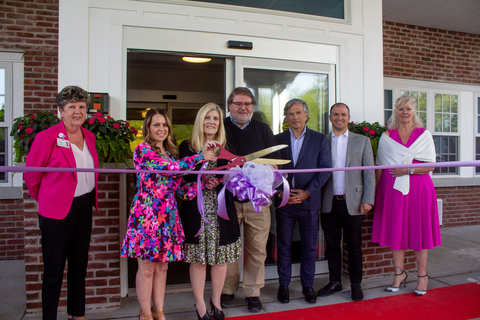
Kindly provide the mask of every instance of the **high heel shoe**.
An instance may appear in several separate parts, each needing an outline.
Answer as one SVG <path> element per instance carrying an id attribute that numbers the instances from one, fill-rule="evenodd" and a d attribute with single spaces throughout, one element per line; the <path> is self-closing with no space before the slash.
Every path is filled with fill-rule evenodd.
<path id="1" fill-rule="evenodd" d="M 415 287 L 415 291 L 414 291 L 416 296 L 422 296 L 426 294 L 427 292 L 427 290 L 420 290 L 416 288 Z M 422 276 L 418 276 L 417 274 L 417 278 L 423 278 L 427 277 L 427 281 L 429 279 L 428 274 L 426 274 Z"/>
<path id="2" fill-rule="evenodd" d="M 396 276 L 394 277 L 401 276 L 403 274 L 405 274 L 405 278 L 401 281 L 398 287 L 389 286 L 389 287 L 385 289 L 385 291 L 390 292 L 396 292 L 400 290 L 400 286 L 401 286 L 403 282 L 404 286 L 405 289 L 406 285 L 406 281 L 408 277 L 408 275 L 406 271 L 401 269 L 402 271 L 402 272 L 398 274 L 397 273 L 393 274 Z"/>
<path id="3" fill-rule="evenodd" d="M 194 305 L 198 319 L 199 320 L 211 320 L 210 316 L 209 316 L 208 312 L 204 313 L 206 314 L 201 317 L 199 314 L 197 309 L 196 308 L 196 304 L 194 304 Z"/>
<path id="4" fill-rule="evenodd" d="M 225 316 L 222 310 L 219 310 L 213 303 L 211 299 L 210 298 L 211 311 L 215 320 L 224 320 L 225 318 Z"/>
<path id="5" fill-rule="evenodd" d="M 154 313 L 158 314 L 158 316 L 157 317 L 153 317 L 153 320 L 158 320 L 162 319 L 162 318 L 166 320 L 166 318 L 164 314 L 164 311 L 160 311 L 156 309 L 152 306 L 151 309 L 152 313 L 152 317 Z"/>
<path id="6" fill-rule="evenodd" d="M 152 314 L 144 314 L 140 309 L 139 314 L 139 320 L 142 320 L 143 317 L 143 320 L 152 319 L 153 319 L 153 318 Z"/>

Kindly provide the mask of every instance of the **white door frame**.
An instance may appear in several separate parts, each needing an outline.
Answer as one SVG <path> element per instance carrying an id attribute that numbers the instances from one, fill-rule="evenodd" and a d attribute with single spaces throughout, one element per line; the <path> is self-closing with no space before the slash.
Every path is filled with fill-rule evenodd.
<path id="1" fill-rule="evenodd" d="M 336 98 L 336 72 L 335 64 L 328 64 L 272 59 L 261 58 L 241 57 L 235 57 L 234 77 L 235 87 L 244 86 L 244 69 L 249 68 L 255 69 L 274 70 L 328 74 L 328 106 L 332 105 Z M 274 266 L 266 266 L 265 271 L 265 279 L 278 279 L 277 265 Z M 327 260 L 316 261 L 316 274 L 328 272 Z M 294 263 L 292 266 L 292 276 L 300 276 L 300 263 Z M 243 281 L 243 253 L 239 260 L 240 280 Z M 274 114 L 281 115 L 283 109 L 276 112 L 272 112 L 274 116 L 273 119 L 273 125 L 282 119 Z M 241 232 L 243 237 L 243 224 Z"/>
<path id="2" fill-rule="evenodd" d="M 241 84 L 240 75 L 243 75 L 243 68 L 250 67 L 278 70 L 284 70 L 329 73 L 329 105 L 336 100 L 337 74 L 338 70 L 336 66 L 339 62 L 339 47 L 335 45 L 329 45 L 317 43 L 247 36 L 231 35 L 222 33 L 204 32 L 194 32 L 182 30 L 123 26 L 121 32 L 123 36 L 122 45 L 123 49 L 122 63 L 123 67 L 121 80 L 122 84 L 122 105 L 125 106 L 125 110 L 116 110 L 119 116 L 126 115 L 126 88 L 127 53 L 129 49 L 150 50 L 154 51 L 191 53 L 222 56 L 226 58 L 225 75 L 225 92 L 231 92 L 237 84 Z M 128 291 L 128 267 L 126 259 L 120 259 L 121 297 L 127 296 Z M 253 51 L 228 49 L 225 44 L 232 39 L 243 41 L 253 41 L 257 49 Z M 128 210 L 120 210 L 120 239 L 125 233 Z M 267 279 L 278 278 L 276 268 L 269 267 L 266 274 Z M 327 272 L 326 263 L 320 263 L 316 268 L 317 273 Z M 299 274 L 299 266 L 294 265 L 293 270 Z M 225 100 L 225 105 L 228 113 L 228 108 Z M 239 267 L 243 267 L 241 262 Z"/>

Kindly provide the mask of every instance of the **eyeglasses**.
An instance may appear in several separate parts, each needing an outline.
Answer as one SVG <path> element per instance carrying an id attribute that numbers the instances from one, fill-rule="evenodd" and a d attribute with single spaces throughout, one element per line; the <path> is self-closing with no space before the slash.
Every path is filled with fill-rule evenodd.
<path id="1" fill-rule="evenodd" d="M 245 106 L 247 108 L 253 105 L 253 103 L 251 102 L 232 102 L 232 105 L 233 103 L 236 107 L 241 108 L 243 106 Z"/>

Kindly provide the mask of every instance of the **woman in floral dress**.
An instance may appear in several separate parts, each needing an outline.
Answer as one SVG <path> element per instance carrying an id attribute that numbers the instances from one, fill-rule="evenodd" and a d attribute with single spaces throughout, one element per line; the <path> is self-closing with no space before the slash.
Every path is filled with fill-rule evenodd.
<path id="1" fill-rule="evenodd" d="M 122 246 L 121 257 L 137 258 L 138 264 L 138 270 L 136 276 L 136 290 L 141 309 L 139 313 L 139 319 L 150 319 L 165 320 L 163 309 L 166 278 L 168 262 L 182 260 L 184 256 L 183 249 L 184 233 L 179 219 L 175 195 L 185 199 L 190 199 L 196 196 L 196 183 L 182 183 L 180 175 L 149 173 L 137 173 L 137 192 L 132 202 L 126 235 Z M 134 152 L 134 165 L 137 170 L 193 170 L 196 164 L 206 161 L 216 161 L 212 151 L 205 151 L 213 144 L 205 144 L 203 151 L 177 161 L 178 153 L 172 138 L 172 126 L 165 110 L 159 109 L 150 109 L 145 116 L 143 127 L 143 137 L 145 142 L 139 144 Z M 153 298 L 153 307 L 149 307 L 151 298 Z"/>
<path id="2" fill-rule="evenodd" d="M 185 232 L 186 239 L 184 246 L 186 262 L 190 263 L 190 277 L 196 301 L 197 319 L 210 319 L 204 299 L 204 289 L 206 277 L 206 268 L 207 264 L 211 265 L 212 295 L 210 302 L 214 319 L 224 319 L 224 315 L 220 305 L 220 298 L 225 280 L 227 265 L 240 257 L 241 253 L 241 243 L 239 226 L 232 193 L 227 190 L 225 194 L 225 199 L 229 220 L 223 219 L 217 215 L 217 198 L 222 186 L 215 175 L 206 175 L 206 188 L 202 191 L 204 202 L 205 217 L 211 224 L 205 222 L 201 217 L 198 208 L 196 199 L 189 201 L 183 201 L 180 215 Z M 198 111 L 194 125 L 191 139 L 180 144 L 180 156 L 186 157 L 197 153 L 206 142 L 215 141 L 228 148 L 230 152 L 235 153 L 231 146 L 226 143 L 226 136 L 223 124 L 223 111 L 214 103 L 208 103 Z M 212 169 L 227 164 L 226 160 L 219 160 L 208 163 L 207 169 Z M 188 175 L 183 178 L 188 181 L 196 180 L 197 175 Z M 203 230 L 199 236 L 195 236 L 201 227 Z M 197 164 L 197 169 L 201 168 Z"/>

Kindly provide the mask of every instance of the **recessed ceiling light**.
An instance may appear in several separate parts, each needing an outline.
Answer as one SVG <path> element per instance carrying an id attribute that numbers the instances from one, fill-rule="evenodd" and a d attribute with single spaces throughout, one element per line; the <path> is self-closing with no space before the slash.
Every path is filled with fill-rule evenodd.
<path id="1" fill-rule="evenodd" d="M 194 63 L 205 63 L 211 61 L 211 58 L 193 57 L 182 57 L 182 60 L 187 62 Z"/>

